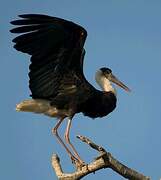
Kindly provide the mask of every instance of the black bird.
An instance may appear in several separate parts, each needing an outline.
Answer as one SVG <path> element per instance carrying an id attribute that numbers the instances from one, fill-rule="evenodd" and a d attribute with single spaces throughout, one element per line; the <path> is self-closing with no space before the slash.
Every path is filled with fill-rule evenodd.
<path id="1" fill-rule="evenodd" d="M 127 91 L 131 90 L 117 79 L 112 73 L 111 69 L 104 67 L 99 69 L 96 73 L 96 80 L 102 89 L 102 91 L 95 89 L 86 79 L 83 72 L 83 64 L 85 53 L 84 45 L 87 35 L 87 31 L 79 25 L 72 22 L 60 18 L 37 14 L 26 14 L 18 16 L 22 19 L 12 21 L 11 24 L 19 26 L 11 30 L 12 33 L 24 33 L 13 39 L 15 49 L 24 53 L 31 55 L 31 63 L 29 67 L 29 87 L 31 91 L 31 95 L 32 99 L 25 100 L 16 106 L 17 111 L 40 113 L 44 114 L 48 116 L 58 118 L 58 122 L 52 131 L 56 136 L 58 140 L 65 148 L 73 161 L 78 161 L 81 165 L 83 162 L 74 147 L 70 142 L 69 133 L 73 116 L 77 113 L 81 112 L 86 116 L 93 118 L 102 117 L 107 115 L 115 109 L 117 100 L 115 89 L 112 87 L 111 82 L 115 83 Z M 65 118 L 68 118 L 68 122 L 65 134 L 65 139 L 67 143 L 73 151 L 73 154 L 70 150 L 59 136 L 57 130 Z"/>

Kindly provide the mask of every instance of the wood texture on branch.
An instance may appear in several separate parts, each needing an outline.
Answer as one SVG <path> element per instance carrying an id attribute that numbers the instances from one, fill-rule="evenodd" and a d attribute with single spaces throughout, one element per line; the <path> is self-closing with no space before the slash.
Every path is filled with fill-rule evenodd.
<path id="1" fill-rule="evenodd" d="M 78 136 L 76 137 L 87 144 L 92 148 L 98 151 L 101 154 L 97 157 L 96 157 L 94 161 L 89 164 L 86 165 L 72 173 L 64 173 L 61 167 L 60 160 L 59 158 L 55 153 L 52 157 L 52 166 L 59 180 L 78 180 L 86 176 L 91 173 L 93 173 L 101 169 L 105 168 L 109 168 L 121 175 L 123 177 L 130 180 L 150 180 L 150 178 L 124 165 L 113 157 L 112 155 L 103 148 L 102 147 L 97 145 L 94 143 L 89 139 L 83 136 Z"/>

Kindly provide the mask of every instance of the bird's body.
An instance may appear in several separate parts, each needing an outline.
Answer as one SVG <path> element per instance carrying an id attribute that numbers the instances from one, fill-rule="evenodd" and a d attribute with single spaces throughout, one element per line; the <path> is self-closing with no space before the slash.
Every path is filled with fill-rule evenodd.
<path id="1" fill-rule="evenodd" d="M 12 33 L 24 33 L 13 40 L 15 49 L 22 52 L 27 53 L 31 56 L 31 63 L 29 67 L 30 70 L 29 75 L 29 87 L 31 91 L 31 95 L 32 99 L 26 100 L 17 105 L 17 111 L 25 111 L 45 114 L 52 117 L 56 117 L 60 119 L 54 130 L 56 131 L 63 119 L 67 117 L 71 120 L 74 115 L 81 112 L 86 116 L 93 118 L 102 117 L 107 115 L 115 109 L 116 105 L 116 92 L 110 83 L 113 79 L 117 80 L 112 74 L 111 70 L 107 68 L 101 68 L 96 74 L 96 80 L 101 87 L 103 91 L 98 90 L 89 83 L 86 79 L 83 72 L 83 64 L 85 53 L 84 45 L 87 35 L 86 29 L 72 22 L 60 18 L 34 14 L 19 15 L 23 19 L 12 21 L 11 24 L 20 26 L 11 30 Z M 70 120 L 66 132 L 66 139 L 70 145 L 78 159 L 80 158 L 69 141 L 69 131 L 71 122 Z M 114 81 L 126 90 L 130 90 L 126 86 L 119 81 Z"/>
<path id="2" fill-rule="evenodd" d="M 69 104 L 67 104 L 66 100 L 62 99 L 60 104 L 59 102 L 55 103 L 52 101 L 41 99 L 30 99 L 23 101 L 19 104 L 17 105 L 16 110 L 19 111 L 24 111 L 28 112 L 41 113 L 48 116 L 60 118 L 61 117 L 69 117 L 74 115 L 74 114 L 82 112 L 85 116 L 90 116 L 88 117 L 95 118 L 102 117 L 107 115 L 115 109 L 116 105 L 116 96 L 111 92 L 104 92 L 98 91 L 90 97 L 84 102 L 75 104 L 75 98 L 72 99 L 72 97 L 69 99 L 71 100 Z"/>

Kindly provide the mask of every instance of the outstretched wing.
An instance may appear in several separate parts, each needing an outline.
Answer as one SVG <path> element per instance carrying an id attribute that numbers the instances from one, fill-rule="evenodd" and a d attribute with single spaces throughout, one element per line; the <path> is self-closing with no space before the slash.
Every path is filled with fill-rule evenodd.
<path id="1" fill-rule="evenodd" d="M 75 92 L 77 87 L 82 81 L 87 83 L 87 82 L 83 74 L 83 62 L 85 51 L 83 47 L 87 36 L 86 30 L 82 27 L 72 22 L 62 19 L 45 15 L 33 14 L 26 14 L 22 15 L 18 15 L 21 19 L 10 22 L 14 25 L 18 25 L 19 26 L 11 30 L 12 33 L 24 33 L 13 40 L 15 49 L 22 52 L 27 53 L 31 55 L 31 60 L 29 76 L 29 86 L 32 93 L 32 98 L 44 98 L 65 97 L 60 95 L 62 94 Z"/>

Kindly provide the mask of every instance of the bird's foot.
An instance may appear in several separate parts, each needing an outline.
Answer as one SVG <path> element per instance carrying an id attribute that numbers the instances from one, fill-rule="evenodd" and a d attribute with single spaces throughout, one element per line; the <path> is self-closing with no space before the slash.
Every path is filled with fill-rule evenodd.
<path id="1" fill-rule="evenodd" d="M 75 165 L 77 170 L 81 170 L 82 168 L 82 167 L 86 166 L 85 162 L 83 160 L 79 159 L 75 158 L 77 157 L 71 156 L 72 163 Z"/>

